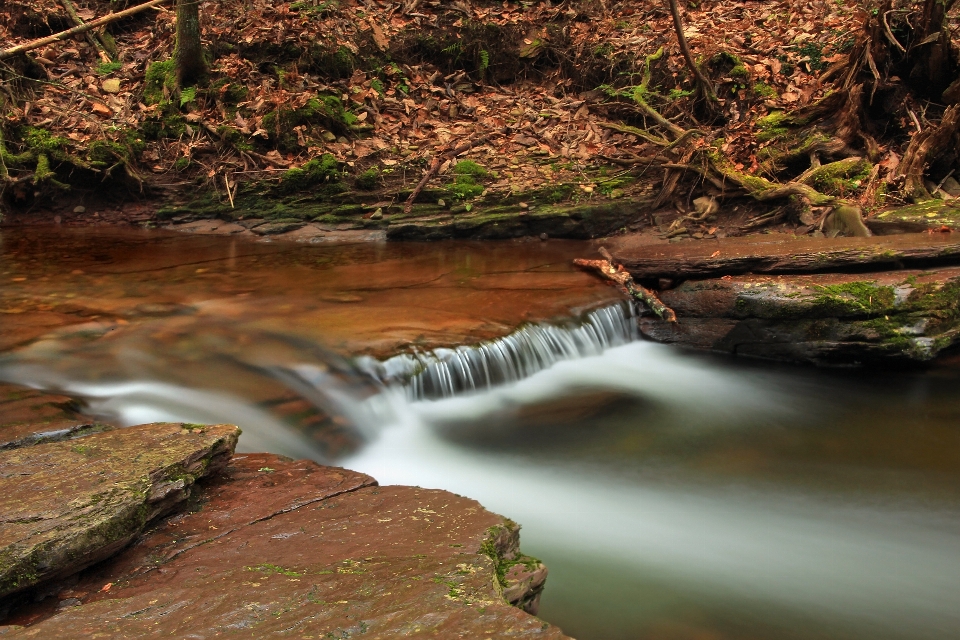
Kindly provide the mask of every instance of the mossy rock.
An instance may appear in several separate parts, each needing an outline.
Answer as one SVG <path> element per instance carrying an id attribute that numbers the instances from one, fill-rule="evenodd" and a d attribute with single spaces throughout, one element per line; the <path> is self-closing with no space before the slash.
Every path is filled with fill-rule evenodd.
<path id="1" fill-rule="evenodd" d="M 0 597 L 25 589 L 51 577 L 70 575 L 116 552 L 138 534 L 151 519 L 168 511 L 187 497 L 195 480 L 224 466 L 232 454 L 240 432 L 236 426 L 218 425 L 197 429 L 185 429 L 179 424 L 165 423 L 95 433 L 72 441 L 42 444 L 0 452 L 0 506 L 8 519 L 4 526 L 4 544 L 0 546 Z"/>

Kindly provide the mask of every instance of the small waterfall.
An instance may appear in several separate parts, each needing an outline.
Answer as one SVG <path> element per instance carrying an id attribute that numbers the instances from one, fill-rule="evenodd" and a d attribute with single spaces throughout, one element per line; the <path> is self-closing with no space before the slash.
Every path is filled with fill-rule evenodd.
<path id="1" fill-rule="evenodd" d="M 407 391 L 408 397 L 413 400 L 444 398 L 521 380 L 547 368 L 560 361 L 598 354 L 609 348 L 630 342 L 638 338 L 635 310 L 631 303 L 625 302 L 591 311 L 578 320 L 561 324 L 535 323 L 524 325 L 509 335 L 472 346 L 461 346 L 454 349 L 439 348 L 428 352 L 402 354 L 381 362 L 372 358 L 359 360 L 357 366 L 386 384 L 401 384 Z"/>

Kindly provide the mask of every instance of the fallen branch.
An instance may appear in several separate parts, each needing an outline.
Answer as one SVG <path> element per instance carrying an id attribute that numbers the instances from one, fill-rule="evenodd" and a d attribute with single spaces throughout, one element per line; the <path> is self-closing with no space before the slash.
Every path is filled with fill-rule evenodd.
<path id="1" fill-rule="evenodd" d="M 123 18 L 143 11 L 147 9 L 171 1 L 169 0 L 150 0 L 145 3 L 119 12 L 110 14 L 64 31 L 42 38 L 25 43 L 0 52 L 0 60 L 44 46 L 91 30 Z"/>
<path id="2" fill-rule="evenodd" d="M 475 146 L 482 144 L 495 135 L 506 133 L 507 129 L 503 129 L 480 137 L 465 143 L 449 151 L 439 155 L 434 158 L 428 170 L 420 181 L 408 197 L 404 206 L 404 213 L 409 214 L 418 195 L 429 181 L 434 177 L 441 167 L 444 160 L 451 160 L 464 153 Z"/>
<path id="3" fill-rule="evenodd" d="M 634 282 L 633 278 L 620 263 L 614 266 L 612 257 L 606 249 L 601 247 L 600 252 L 604 259 L 600 260 L 574 259 L 574 264 L 581 267 L 593 269 L 599 272 L 602 277 L 615 283 L 622 292 L 642 302 L 661 319 L 675 324 L 677 320 L 675 312 L 661 302 L 654 292 Z"/>
<path id="4" fill-rule="evenodd" d="M 94 48 L 97 52 L 102 62 L 109 63 L 112 61 L 109 55 L 100 41 L 92 32 L 88 31 L 85 34 L 88 41 Z M 82 26 L 86 23 L 77 14 L 76 9 L 71 0 L 60 0 L 72 20 L 76 26 Z"/>

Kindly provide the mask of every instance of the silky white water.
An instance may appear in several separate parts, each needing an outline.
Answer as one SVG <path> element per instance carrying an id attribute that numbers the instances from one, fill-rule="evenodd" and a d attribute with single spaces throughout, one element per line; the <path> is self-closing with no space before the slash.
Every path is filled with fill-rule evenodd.
<path id="1" fill-rule="evenodd" d="M 366 442 L 354 455 L 337 463 L 372 475 L 382 482 L 441 488 L 477 499 L 485 506 L 523 524 L 523 550 L 542 558 L 552 570 L 540 615 L 582 638 L 695 637 L 706 628 L 724 637 L 873 638 L 960 638 L 960 505 L 955 494 L 925 491 L 923 478 L 894 456 L 883 465 L 862 465 L 856 453 L 829 464 L 783 458 L 772 441 L 837 437 L 817 424 L 846 416 L 842 403 L 818 402 L 837 382 L 778 371 L 734 367 L 645 342 L 634 342 L 557 362 L 519 381 L 437 400 L 415 400 L 400 386 L 357 395 L 303 362 L 287 369 L 319 392 L 355 423 Z M 199 391 L 157 381 L 94 383 L 43 376 L 43 367 L 10 364 L 2 375 L 86 397 L 91 410 L 129 425 L 154 420 L 239 423 L 244 429 L 240 447 L 320 459 L 308 438 L 225 390 Z M 749 455 L 773 457 L 772 463 L 724 470 L 717 453 L 741 440 L 761 442 Z M 856 401 L 865 390 L 852 386 L 847 394 Z"/>

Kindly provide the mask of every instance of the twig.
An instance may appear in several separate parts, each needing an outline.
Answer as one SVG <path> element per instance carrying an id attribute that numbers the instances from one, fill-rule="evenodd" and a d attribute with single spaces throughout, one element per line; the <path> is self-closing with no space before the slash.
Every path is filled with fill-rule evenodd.
<path id="1" fill-rule="evenodd" d="M 890 10 L 882 13 L 882 21 L 886 35 L 891 44 L 897 47 L 901 52 L 906 53 L 906 50 L 901 43 L 897 40 L 893 34 L 887 19 L 887 16 L 895 10 Z"/>
<path id="2" fill-rule="evenodd" d="M 600 260 L 574 259 L 574 264 L 581 267 L 593 269 L 599 272 L 602 277 L 615 283 L 619 289 L 627 295 L 642 302 L 661 319 L 675 324 L 677 320 L 675 312 L 661 302 L 654 292 L 634 282 L 633 278 L 621 263 L 614 266 L 614 260 L 606 248 L 601 247 L 599 251 L 604 258 Z"/>
<path id="3" fill-rule="evenodd" d="M 0 60 L 41 47 L 66 38 L 89 31 L 100 26 L 110 23 L 161 4 L 171 0 L 150 0 L 145 3 L 119 12 L 110 14 L 64 31 L 42 38 L 25 43 L 0 52 Z"/>
<path id="4" fill-rule="evenodd" d="M 907 109 L 908 113 L 916 128 L 918 133 L 922 133 L 922 128 L 918 119 L 915 113 L 911 109 Z"/>
<path id="5" fill-rule="evenodd" d="M 232 209 L 235 208 L 234 203 L 234 199 L 232 194 L 230 181 L 229 176 L 225 174 L 224 177 L 225 185 L 227 192 L 230 204 Z"/>

